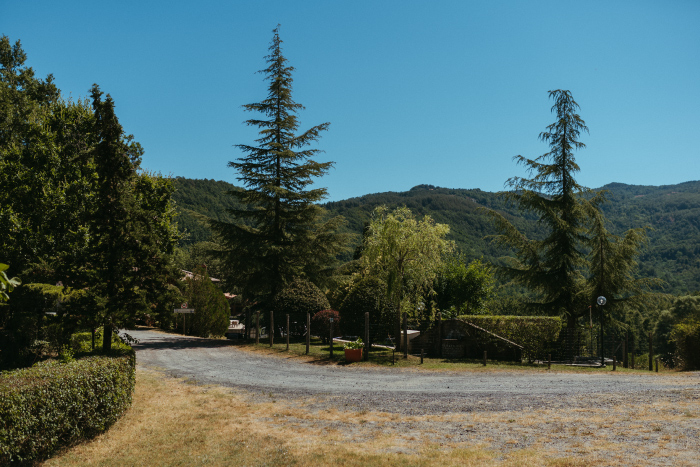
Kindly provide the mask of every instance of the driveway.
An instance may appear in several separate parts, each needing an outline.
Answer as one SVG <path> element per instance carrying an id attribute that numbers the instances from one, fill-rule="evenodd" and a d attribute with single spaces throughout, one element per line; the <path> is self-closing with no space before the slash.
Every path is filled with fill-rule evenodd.
<path id="1" fill-rule="evenodd" d="M 700 374 L 692 373 L 667 375 L 602 372 L 590 373 L 542 372 L 522 370 L 486 372 L 440 372 L 393 368 L 368 368 L 340 365 L 320 365 L 277 356 L 264 355 L 238 349 L 228 341 L 188 337 L 154 331 L 137 330 L 128 332 L 140 341 L 135 347 L 138 365 L 163 371 L 172 376 L 186 378 L 204 384 L 213 384 L 294 399 L 298 398 L 320 400 L 360 410 L 370 409 L 409 414 L 513 410 L 541 407 L 553 408 L 602 407 L 624 402 L 643 402 L 658 398 L 673 399 L 683 393 L 700 391 Z"/>

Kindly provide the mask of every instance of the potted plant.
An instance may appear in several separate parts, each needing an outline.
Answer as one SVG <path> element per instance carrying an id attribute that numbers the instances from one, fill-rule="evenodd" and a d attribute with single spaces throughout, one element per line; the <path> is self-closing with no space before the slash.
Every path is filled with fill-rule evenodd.
<path id="1" fill-rule="evenodd" d="M 353 342 L 349 342 L 344 345 L 345 359 L 348 362 L 358 362 L 362 360 L 362 353 L 364 344 L 361 338 L 359 338 Z"/>

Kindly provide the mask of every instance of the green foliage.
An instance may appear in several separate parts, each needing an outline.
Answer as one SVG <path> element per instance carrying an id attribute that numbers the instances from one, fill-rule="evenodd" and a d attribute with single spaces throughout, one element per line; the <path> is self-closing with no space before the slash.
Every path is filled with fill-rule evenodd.
<path id="1" fill-rule="evenodd" d="M 495 280 L 491 272 L 491 267 L 478 260 L 474 260 L 467 265 L 464 256 L 454 256 L 444 263 L 437 277 L 434 289 L 436 294 L 434 299 L 444 318 L 450 318 L 462 314 L 480 314 L 485 311 L 484 307 L 486 302 L 493 294 Z"/>
<path id="2" fill-rule="evenodd" d="M 409 209 L 402 207 L 390 212 L 386 207 L 379 207 L 375 211 L 364 239 L 361 259 L 367 273 L 380 278 L 387 283 L 387 293 L 396 307 L 396 316 L 394 322 L 394 331 L 396 342 L 400 342 L 400 330 L 401 310 L 409 296 L 420 297 L 432 291 L 433 284 L 445 255 L 454 250 L 454 244 L 444 238 L 449 233 L 449 226 L 442 224 L 436 224 L 428 215 L 419 221 Z"/>
<path id="3" fill-rule="evenodd" d="M 187 315 L 189 333 L 202 337 L 223 336 L 229 325 L 230 307 L 222 291 L 213 284 L 205 268 L 199 267 L 193 271 L 193 276 L 186 278 L 184 296 L 188 303 L 189 307 L 195 309 L 195 313 Z"/>
<path id="4" fill-rule="evenodd" d="M 13 47 L 4 35 L 0 40 L 0 199 L 0 248 L 7 263 L 20 272 L 26 283 L 62 283 L 75 290 L 87 290 L 79 307 L 60 315 L 63 327 L 78 326 L 91 327 L 98 323 L 113 326 L 132 324 L 139 315 L 162 313 L 169 298 L 169 285 L 176 279 L 169 260 L 177 239 L 171 221 L 173 212 L 169 202 L 173 187 L 168 179 L 138 171 L 142 148 L 123 132 L 114 112 L 114 103 L 108 95 L 105 101 L 96 84 L 92 90 L 92 107 L 87 100 L 63 100 L 50 75 L 44 80 L 36 79 L 32 70 L 24 65 L 26 56 L 18 41 Z M 13 342 L 21 341 L 24 325 L 40 326 L 40 310 L 10 303 L 0 309 L 0 326 Z"/>
<path id="5" fill-rule="evenodd" d="M 32 368 L 0 373 L 0 464 L 30 464 L 47 458 L 60 449 L 93 437 L 107 429 L 128 409 L 131 403 L 135 380 L 135 357 L 132 350 L 113 357 L 90 357 L 61 364 L 57 362 L 46 362 Z"/>
<path id="6" fill-rule="evenodd" d="M 574 150 L 586 147 L 577 139 L 582 131 L 588 131 L 583 120 L 575 113 L 579 106 L 568 91 L 556 90 L 548 93 L 555 103 L 551 110 L 556 112 L 556 121 L 540 134 L 540 140 L 549 143 L 550 151 L 533 160 L 520 156 L 514 158 L 526 167 L 531 178 L 514 177 L 506 183 L 513 191 L 506 193 L 506 197 L 523 210 L 535 213 L 542 225 L 546 227 L 546 236 L 541 240 L 528 239 L 502 215 L 491 211 L 494 222 L 501 234 L 494 237 L 495 242 L 512 247 L 517 258 L 510 258 L 507 264 L 498 269 L 504 276 L 536 293 L 537 301 L 533 302 L 534 308 L 540 308 L 550 315 L 569 316 L 569 326 L 574 326 L 577 311 L 581 308 L 584 278 L 580 270 L 585 267 L 585 242 L 584 231 L 590 206 L 584 197 L 586 192 L 573 177 L 579 169 L 573 154 Z"/>
<path id="7" fill-rule="evenodd" d="M 639 277 L 661 279 L 667 283 L 663 290 L 670 293 L 683 294 L 700 290 L 700 223 L 700 181 L 664 186 L 639 186 L 613 183 L 599 189 L 607 192 L 607 202 L 600 207 L 608 222 L 606 226 L 613 235 L 622 236 L 630 229 L 647 227 L 648 242 L 643 245 L 639 259 Z M 511 253 L 507 247 L 490 242 L 487 237 L 498 233 L 487 213 L 479 208 L 484 207 L 499 212 L 528 238 L 542 238 L 545 232 L 531 213 L 523 212 L 509 204 L 497 194 L 474 189 L 454 189 L 435 187 L 417 186 L 406 192 L 391 192 L 368 194 L 361 197 L 326 203 L 325 208 L 334 215 L 341 215 L 347 219 L 345 231 L 357 234 L 363 231 L 363 226 L 368 223 L 375 208 L 385 204 L 390 210 L 404 205 L 419 217 L 430 215 L 436 222 L 450 225 L 450 231 L 446 238 L 455 242 L 467 261 L 478 259 L 490 264 L 500 264 L 500 258 Z M 219 207 L 218 197 L 226 197 L 226 191 L 239 189 L 229 183 L 210 180 L 182 180 L 193 183 L 193 188 L 187 188 L 187 199 L 178 196 L 181 179 L 174 179 L 177 190 L 172 197 L 177 200 L 178 223 L 187 215 L 186 211 L 198 212 L 211 217 L 207 207 L 200 205 L 199 197 Z M 510 289 L 497 291 L 500 296 L 510 293 Z M 358 248 L 360 236 L 350 246 Z M 341 257 L 346 260 L 352 259 L 349 253 Z"/>
<path id="8" fill-rule="evenodd" d="M 288 285 L 276 295 L 273 304 L 275 315 L 275 322 L 278 328 L 282 328 L 284 325 L 282 320 L 286 314 L 290 314 L 290 320 L 300 322 L 306 322 L 306 318 L 307 312 L 313 316 L 319 312 L 331 308 L 328 300 L 321 290 L 317 286 L 310 282 L 302 279 L 296 279 Z"/>
<path id="9" fill-rule="evenodd" d="M 687 362 L 693 362 L 694 358 L 687 353 L 688 349 L 692 349 L 693 323 L 700 323 L 700 296 L 683 296 L 675 299 L 667 309 L 661 310 L 655 317 L 652 313 L 649 320 L 653 323 L 653 331 L 655 343 L 654 353 L 659 356 L 666 366 L 673 367 L 680 365 L 681 369 L 685 367 Z M 678 342 L 682 342 L 682 348 L 678 346 Z"/>
<path id="10" fill-rule="evenodd" d="M 623 310 L 627 307 L 637 308 L 648 305 L 654 301 L 658 301 L 658 297 L 650 292 L 653 287 L 661 287 L 664 282 L 657 279 L 649 278 L 637 279 L 638 265 L 637 258 L 642 248 L 647 242 L 646 232 L 644 228 L 630 229 L 621 236 L 614 235 L 607 230 L 606 225 L 607 221 L 599 209 L 593 209 L 592 226 L 589 231 L 588 244 L 591 249 L 588 262 L 589 274 L 587 281 L 587 299 L 589 304 L 595 303 L 596 297 L 605 296 L 607 300 L 605 307 L 606 314 L 610 314 L 613 319 L 620 319 Z"/>
<path id="11" fill-rule="evenodd" d="M 224 255 L 232 284 L 238 285 L 247 299 L 269 304 L 287 283 L 298 277 L 305 277 L 318 284 L 345 245 L 347 236 L 335 232 L 344 220 L 340 217 L 329 218 L 323 208 L 315 204 L 327 196 L 326 188 L 309 188 L 314 178 L 324 175 L 333 166 L 331 162 L 320 163 L 312 159 L 320 150 L 306 148 L 318 140 L 322 132 L 328 129 L 329 123 L 320 124 L 297 134 L 299 125 L 295 114 L 304 107 L 292 99 L 292 67 L 287 65 L 282 52 L 279 28 L 275 28 L 267 59 L 268 67 L 261 71 L 269 83 L 267 96 L 263 101 L 243 106 L 245 110 L 262 114 L 262 119 L 249 119 L 246 124 L 260 128 L 260 136 L 254 145 L 240 144 L 236 146 L 245 154 L 236 161 L 228 164 L 238 172 L 245 189 L 228 192 L 242 207 L 229 209 L 228 213 L 234 220 L 230 222 L 210 220 L 210 225 L 224 249 Z"/>
<path id="12" fill-rule="evenodd" d="M 463 315 L 456 318 L 475 325 L 518 344 L 523 346 L 528 354 L 534 357 L 545 358 L 544 351 L 557 339 L 562 328 L 562 320 L 558 317 L 528 316 L 507 316 Z"/>
<path id="13" fill-rule="evenodd" d="M 646 239 L 644 229 L 631 229 L 621 237 L 610 234 L 605 227 L 606 220 L 600 207 L 605 201 L 604 193 L 594 193 L 578 184 L 573 176 L 579 171 L 573 152 L 586 146 L 578 140 L 581 133 L 588 130 L 584 122 L 576 112 L 579 107 L 569 91 L 556 90 L 549 93 L 555 102 L 552 110 L 556 112 L 557 118 L 539 138 L 550 145 L 550 151 L 533 160 L 520 156 L 514 158 L 521 164 L 525 165 L 531 178 L 514 177 L 506 183 L 513 189 L 504 195 L 522 210 L 534 213 L 546 230 L 545 236 L 540 239 L 529 239 L 502 215 L 494 211 L 489 212 L 501 234 L 493 237 L 496 242 L 512 248 L 516 256 L 498 269 L 504 276 L 531 291 L 536 296 L 529 303 L 531 308 L 549 315 L 567 317 L 567 326 L 572 330 L 577 327 L 578 318 L 584 315 L 597 296 L 605 296 L 609 303 L 604 312 L 619 312 L 625 302 L 639 303 L 648 296 L 651 286 L 661 284 L 657 281 L 636 279 L 637 265 L 636 259 Z"/>
<path id="14" fill-rule="evenodd" d="M 674 325 L 670 338 L 676 347 L 675 358 L 675 363 L 681 368 L 685 370 L 700 370 L 700 320 L 688 320 Z"/>
<path id="15" fill-rule="evenodd" d="M 212 242 L 212 234 L 206 219 L 213 219 L 217 221 L 230 222 L 234 220 L 227 212 L 232 209 L 239 210 L 245 207 L 234 197 L 229 195 L 229 191 L 240 191 L 241 189 L 226 182 L 206 179 L 189 179 L 177 176 L 173 180 L 174 191 L 172 197 L 174 206 L 177 211 L 177 225 L 180 236 L 180 245 L 186 246 L 202 242 Z"/>
<path id="16" fill-rule="evenodd" d="M 395 309 L 387 293 L 387 284 L 381 279 L 374 276 L 366 276 L 355 282 L 342 303 L 339 311 L 343 321 L 343 327 L 347 335 L 357 336 L 364 335 L 365 313 L 369 313 L 370 321 L 370 326 L 373 331 L 371 337 L 378 335 L 385 337 L 392 331 L 392 327 L 395 317 Z"/>
<path id="17" fill-rule="evenodd" d="M 364 346 L 362 339 L 358 337 L 357 340 L 350 342 L 345 343 L 343 347 L 344 349 L 351 350 L 362 349 Z"/>
<path id="18" fill-rule="evenodd" d="M 15 286 L 16 287 L 22 283 L 18 278 L 9 278 L 6 274 L 5 270 L 10 269 L 8 265 L 0 263 L 0 302 L 5 301 L 9 299 L 8 293 L 13 291 Z"/>

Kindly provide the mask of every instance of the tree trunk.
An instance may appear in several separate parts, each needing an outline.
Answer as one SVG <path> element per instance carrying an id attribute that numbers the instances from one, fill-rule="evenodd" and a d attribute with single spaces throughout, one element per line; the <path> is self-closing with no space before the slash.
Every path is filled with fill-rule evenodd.
<path id="1" fill-rule="evenodd" d="M 103 330 L 103 352 L 108 353 L 111 351 L 111 344 L 113 328 L 111 324 L 105 324 Z"/>

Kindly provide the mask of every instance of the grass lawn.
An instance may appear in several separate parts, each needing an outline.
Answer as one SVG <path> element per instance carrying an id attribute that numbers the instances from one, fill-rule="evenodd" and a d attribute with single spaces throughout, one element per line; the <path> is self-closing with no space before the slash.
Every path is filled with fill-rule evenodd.
<path id="1" fill-rule="evenodd" d="M 320 339 L 314 338 L 310 342 L 309 352 L 307 356 L 305 342 L 290 342 L 288 351 L 284 339 L 276 339 L 271 348 L 267 340 L 258 344 L 253 343 L 234 342 L 237 348 L 248 351 L 280 355 L 288 355 L 308 361 L 312 361 L 322 364 L 335 364 L 363 366 L 393 366 L 405 368 L 409 367 L 418 370 L 447 371 L 508 371 L 519 370 L 536 371 L 594 372 L 612 371 L 612 364 L 605 367 L 584 367 L 555 364 L 548 371 L 547 364 L 510 362 L 487 360 L 487 366 L 483 366 L 483 360 L 430 358 L 424 356 L 422 364 L 420 357 L 416 355 L 410 355 L 404 360 L 402 352 L 394 352 L 390 349 L 373 348 L 369 355 L 369 361 L 365 362 L 346 363 L 342 343 L 335 342 L 334 347 L 333 358 L 330 357 L 330 345 L 322 343 Z M 634 369 L 625 369 L 619 363 L 614 371 L 637 373 L 649 373 L 648 370 Z M 659 372 L 668 372 L 673 371 L 664 368 L 660 365 Z"/>

